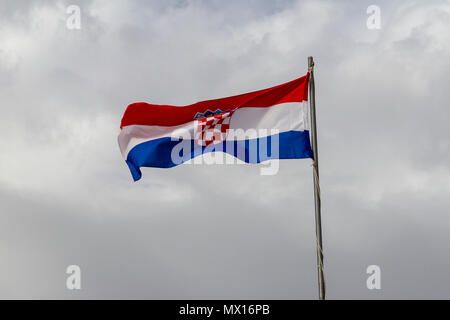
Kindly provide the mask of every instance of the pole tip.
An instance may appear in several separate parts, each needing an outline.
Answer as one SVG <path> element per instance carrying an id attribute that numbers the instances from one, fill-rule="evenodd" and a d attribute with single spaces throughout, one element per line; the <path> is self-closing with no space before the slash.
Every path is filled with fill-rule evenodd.
<path id="1" fill-rule="evenodd" d="M 310 67 L 310 68 L 314 66 L 314 61 L 312 56 L 309 56 L 308 59 L 308 67 Z"/>

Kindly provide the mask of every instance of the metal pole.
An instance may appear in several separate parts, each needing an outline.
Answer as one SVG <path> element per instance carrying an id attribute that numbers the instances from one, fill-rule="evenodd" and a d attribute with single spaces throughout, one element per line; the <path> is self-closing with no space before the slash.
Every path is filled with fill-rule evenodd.
<path id="1" fill-rule="evenodd" d="M 315 102 L 314 66 L 313 56 L 309 56 L 308 59 L 308 69 L 310 74 L 309 85 L 309 96 L 311 120 L 311 139 L 313 155 L 313 167 L 314 189 L 315 211 L 315 216 L 317 256 L 318 278 L 319 300 L 325 300 L 325 286 L 323 260 L 322 241 L 321 216 L 321 201 L 320 197 L 319 174 L 317 139 L 316 117 Z"/>

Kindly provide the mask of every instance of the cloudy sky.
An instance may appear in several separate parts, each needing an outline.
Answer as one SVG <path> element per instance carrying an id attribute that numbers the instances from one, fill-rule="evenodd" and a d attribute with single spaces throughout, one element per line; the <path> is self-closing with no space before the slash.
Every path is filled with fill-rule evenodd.
<path id="1" fill-rule="evenodd" d="M 450 1 L 235 1 L 109 1 L 55 1 L 1 0 L 0 5 L 0 128 L 0 298 L 33 298 L 312 299 L 317 298 L 313 192 L 311 160 L 282 160 L 277 176 L 259 176 L 259 165 L 209 166 L 184 165 L 170 169 L 143 168 L 143 180 L 134 183 L 116 144 L 121 117 L 127 105 L 136 101 L 180 105 L 261 89 L 300 77 L 307 72 L 307 57 L 312 54 L 316 61 L 316 91 L 323 213 L 323 229 L 327 291 L 329 299 L 450 298 L 450 145 L 449 141 L 450 59 Z M 80 265 L 82 272 L 82 290 L 66 290 L 67 265 Z M 381 269 L 381 290 L 366 289 L 366 267 L 377 264 Z M 381 10 L 381 29 L 368 30 L 366 7 L 375 3 Z M 67 29 L 67 6 L 74 4 L 81 8 L 81 30 Z"/>

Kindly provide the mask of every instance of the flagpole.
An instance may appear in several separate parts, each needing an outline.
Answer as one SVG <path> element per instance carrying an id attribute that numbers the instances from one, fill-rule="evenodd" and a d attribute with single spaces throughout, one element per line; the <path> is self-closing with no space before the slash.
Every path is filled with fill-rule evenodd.
<path id="1" fill-rule="evenodd" d="M 321 215 L 321 200 L 320 196 L 319 173 L 317 138 L 316 118 L 315 99 L 314 67 L 314 61 L 311 55 L 308 59 L 308 70 L 310 74 L 309 85 L 309 94 L 311 122 L 311 139 L 313 155 L 313 171 L 314 189 L 315 211 L 315 225 L 317 256 L 318 279 L 319 299 L 324 301 L 325 297 L 325 285 L 323 261 Z"/>

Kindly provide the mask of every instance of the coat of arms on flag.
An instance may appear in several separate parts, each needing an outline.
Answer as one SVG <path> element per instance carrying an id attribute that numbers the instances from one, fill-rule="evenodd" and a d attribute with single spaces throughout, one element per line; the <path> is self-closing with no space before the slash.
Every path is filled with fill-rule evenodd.
<path id="1" fill-rule="evenodd" d="M 206 116 L 203 114 L 197 113 L 195 117 L 194 126 L 194 139 L 197 145 L 202 146 L 208 146 L 212 144 L 217 144 L 222 142 L 226 139 L 227 131 L 230 127 L 230 123 L 231 117 L 235 110 L 223 112 L 219 109 L 214 112 L 207 111 L 205 115 L 212 114 L 211 116 Z"/>

